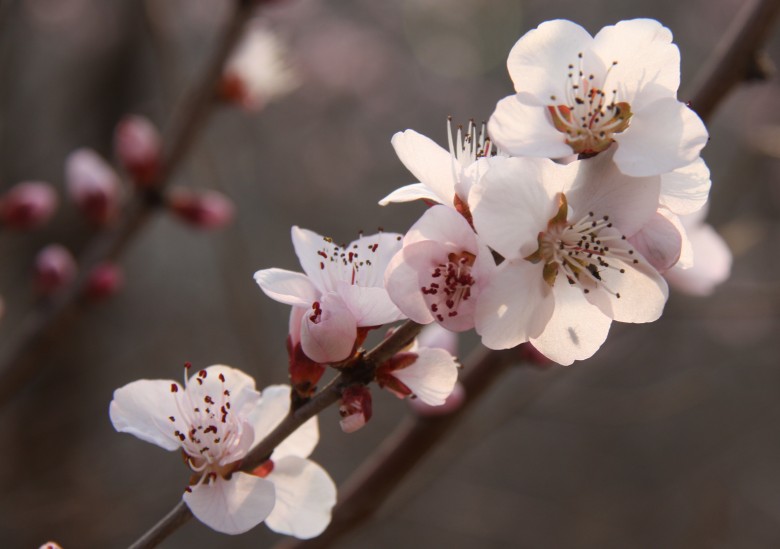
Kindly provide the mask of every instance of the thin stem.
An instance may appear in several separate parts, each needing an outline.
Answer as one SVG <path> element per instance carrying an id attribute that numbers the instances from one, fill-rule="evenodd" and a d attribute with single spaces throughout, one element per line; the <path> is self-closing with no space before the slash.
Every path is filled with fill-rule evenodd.
<path id="1" fill-rule="evenodd" d="M 117 258 L 151 217 L 152 213 L 162 205 L 161 190 L 167 184 L 181 163 L 200 129 L 215 105 L 215 90 L 225 62 L 241 35 L 242 29 L 252 12 L 253 2 L 249 0 L 237 0 L 235 10 L 222 35 L 215 51 L 197 82 L 183 98 L 176 109 L 164 140 L 164 163 L 155 188 L 136 195 L 128 206 L 121 222 L 114 228 L 104 231 L 90 242 L 79 259 L 79 275 L 73 283 L 61 293 L 45 303 L 35 307 L 22 321 L 13 337 L 0 351 L 0 407 L 5 404 L 43 367 L 43 363 L 31 356 L 37 345 L 66 315 L 78 302 L 88 284 L 90 273 L 99 264 Z"/>
<path id="2" fill-rule="evenodd" d="M 334 509 L 331 523 L 326 531 L 318 537 L 310 540 L 283 540 L 276 549 L 326 548 L 370 518 L 420 461 L 449 433 L 458 425 L 460 421 L 479 399 L 502 375 L 509 367 L 519 361 L 521 355 L 517 350 L 501 351 L 489 351 L 480 347 L 467 361 L 471 366 L 466 368 L 460 380 L 465 392 L 465 400 L 459 408 L 449 415 L 437 416 L 415 416 L 404 421 L 347 481 L 340 490 L 339 502 Z"/>
<path id="3" fill-rule="evenodd" d="M 250 471 L 268 459 L 275 448 L 304 423 L 325 409 L 339 401 L 343 389 L 351 385 L 370 383 L 378 366 L 411 343 L 423 326 L 418 324 L 408 320 L 367 354 L 360 354 L 343 365 L 341 373 L 332 380 L 308 402 L 296 410 L 288 414 L 264 439 L 260 441 L 242 461 L 241 470 Z M 131 545 L 129 549 L 149 549 L 155 547 L 192 517 L 191 511 L 180 501 L 167 515 Z"/>
<path id="4" fill-rule="evenodd" d="M 761 64 L 759 53 L 768 38 L 780 10 L 780 0 L 755 0 L 743 7 L 709 59 L 700 70 L 691 88 L 691 93 L 683 98 L 690 98 L 691 106 L 704 121 L 708 120 L 728 93 L 740 83 L 749 80 L 762 79 L 767 77 L 766 70 Z"/>

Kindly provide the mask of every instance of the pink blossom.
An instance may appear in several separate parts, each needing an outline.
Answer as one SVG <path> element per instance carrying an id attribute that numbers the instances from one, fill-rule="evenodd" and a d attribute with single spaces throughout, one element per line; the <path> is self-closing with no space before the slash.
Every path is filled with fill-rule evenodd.
<path id="1" fill-rule="evenodd" d="M 280 302 L 307 310 L 301 321 L 301 345 L 306 355 L 317 363 L 331 363 L 347 359 L 353 351 L 358 337 L 358 328 L 371 328 L 401 319 L 403 315 L 392 301 L 384 287 L 383 275 L 389 261 L 401 246 L 401 235 L 393 233 L 381 233 L 370 236 L 363 236 L 347 245 L 337 245 L 330 239 L 304 229 L 292 227 L 293 244 L 305 274 L 274 268 L 261 270 L 255 273 L 255 280 L 266 295 Z"/>
<path id="2" fill-rule="evenodd" d="M 16 184 L 0 198 L 0 222 L 7 227 L 19 230 L 26 230 L 39 227 L 46 223 L 55 212 L 58 202 L 57 196 L 52 186 L 47 183 L 34 181 L 29 181 Z"/>
<path id="3" fill-rule="evenodd" d="M 108 163 L 92 149 L 83 148 L 72 152 L 66 159 L 65 170 L 66 187 L 70 198 L 88 220 L 97 225 L 103 225 L 113 221 L 117 214 L 121 195 L 121 187 L 118 175 Z"/>

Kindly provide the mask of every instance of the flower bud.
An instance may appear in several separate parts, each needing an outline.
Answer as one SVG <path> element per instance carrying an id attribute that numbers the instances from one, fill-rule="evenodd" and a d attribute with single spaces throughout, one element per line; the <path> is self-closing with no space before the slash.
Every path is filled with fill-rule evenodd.
<path id="1" fill-rule="evenodd" d="M 91 223 L 98 225 L 104 225 L 112 221 L 117 215 L 121 191 L 119 177 L 111 166 L 99 155 L 94 150 L 87 148 L 82 148 L 71 153 L 66 160 L 65 171 L 66 186 L 69 197 Z"/>
<path id="2" fill-rule="evenodd" d="M 41 226 L 51 218 L 57 206 L 58 201 L 57 196 L 52 186 L 43 182 L 22 182 L 12 187 L 0 200 L 0 221 L 6 226 L 14 229 L 25 230 Z"/>
<path id="3" fill-rule="evenodd" d="M 39 549 L 62 549 L 62 548 L 58 543 L 50 541 L 51 542 L 47 542 L 42 545 L 41 545 Z"/>
<path id="4" fill-rule="evenodd" d="M 362 385 L 354 385 L 344 389 L 339 407 L 339 413 L 341 417 L 340 426 L 345 433 L 351 433 L 356 431 L 363 427 L 370 419 L 372 415 L 372 400 L 370 390 L 366 387 Z"/>
<path id="5" fill-rule="evenodd" d="M 217 91 L 223 101 L 236 104 L 248 110 L 260 110 L 269 102 L 292 91 L 298 84 L 298 77 L 294 70 L 287 63 L 285 49 L 274 34 L 264 26 L 262 22 L 257 21 L 250 25 L 242 41 L 228 62 Z"/>
<path id="6" fill-rule="evenodd" d="M 234 205 L 230 199 L 218 191 L 208 190 L 201 193 L 197 193 L 184 189 L 178 189 L 171 192 L 168 199 L 169 208 L 178 218 L 194 227 L 202 229 L 215 229 L 223 227 L 232 221 L 234 212 Z"/>
<path id="7" fill-rule="evenodd" d="M 50 244 L 41 250 L 36 257 L 34 267 L 34 280 L 37 291 L 43 295 L 51 295 L 71 283 L 75 277 L 77 268 L 75 260 L 70 252 L 60 244 Z"/>
<path id="8" fill-rule="evenodd" d="M 91 271 L 85 292 L 86 296 L 90 299 L 97 300 L 103 299 L 109 297 L 114 294 L 120 289 L 124 282 L 124 276 L 119 266 L 112 263 L 106 262 L 97 266 Z"/>
<path id="9" fill-rule="evenodd" d="M 121 164 L 133 178 L 136 184 L 141 187 L 151 187 L 157 183 L 162 160 L 162 147 L 160 135 L 157 129 L 147 118 L 136 115 L 127 115 L 117 126 L 115 134 L 115 150 Z"/>

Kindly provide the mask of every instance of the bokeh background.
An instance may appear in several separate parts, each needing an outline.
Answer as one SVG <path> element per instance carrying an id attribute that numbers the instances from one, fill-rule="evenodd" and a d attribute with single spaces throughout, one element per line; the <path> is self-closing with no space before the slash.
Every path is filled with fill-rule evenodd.
<path id="1" fill-rule="evenodd" d="M 138 378 L 181 378 L 181 363 L 234 365 L 257 377 L 259 386 L 285 381 L 287 308 L 267 299 L 252 282 L 253 271 L 270 266 L 299 269 L 288 235 L 293 223 L 345 241 L 379 226 L 403 233 L 423 210 L 421 204 L 379 207 L 376 200 L 412 179 L 389 146 L 392 133 L 411 127 L 445 144 L 445 118 L 487 120 L 497 100 L 512 92 L 504 59 L 518 37 L 544 20 L 561 17 L 575 20 L 592 32 L 622 19 L 653 16 L 672 29 L 683 57 L 681 96 L 742 5 L 742 0 L 524 0 L 399 0 L 395 2 L 284 0 L 262 13 L 286 43 L 302 82 L 296 92 L 254 115 L 227 106 L 214 112 L 174 184 L 221 189 L 239 206 L 234 225 L 217 233 L 196 232 L 161 214 L 135 239 L 121 259 L 127 281 L 124 291 L 109 301 L 81 309 L 35 350 L 43 371 L 0 412 L 0 547 L 35 547 L 52 538 L 67 548 L 125 547 L 177 503 L 189 475 L 178 456 L 113 431 L 107 412 L 113 389 Z M 406 480 L 374 521 L 339 544 L 347 548 L 445 547 L 592 548 L 760 548 L 780 546 L 780 139 L 780 96 L 776 82 L 741 87 L 727 99 L 710 125 L 711 140 L 703 155 L 713 172 L 710 218 L 736 254 L 732 278 L 707 299 L 672 294 L 663 319 L 648 326 L 614 326 L 608 342 L 593 359 L 567 368 L 512 370 L 429 459 Z M 0 190 L 25 179 L 46 179 L 63 191 L 63 163 L 70 150 L 87 145 L 111 158 L 112 130 L 122 114 L 140 112 L 164 127 L 174 102 L 207 60 L 231 4 L 224 0 L 4 0 L 0 10 Z M 34 297 L 29 275 L 34 254 L 53 240 L 80 251 L 92 233 L 71 207 L 63 205 L 53 223 L 31 234 L 0 233 L 0 291 L 8 305 L 0 326 L 0 346 L 7 343 Z M 322 442 L 313 456 L 341 483 L 408 412 L 405 403 L 375 391 L 375 417 L 360 433 L 341 434 L 335 409 L 321 416 Z M 280 538 L 262 526 L 238 537 L 221 536 L 192 520 L 162 547 L 267 547 Z M 464 357 L 477 340 L 468 336 L 460 342 Z M 780 60 L 777 31 L 768 49 Z"/>

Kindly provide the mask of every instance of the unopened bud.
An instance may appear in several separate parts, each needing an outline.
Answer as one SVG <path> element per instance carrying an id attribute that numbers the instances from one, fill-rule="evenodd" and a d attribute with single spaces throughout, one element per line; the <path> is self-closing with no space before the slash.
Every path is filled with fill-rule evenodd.
<path id="1" fill-rule="evenodd" d="M 43 182 L 23 182 L 12 187 L 0 200 L 0 221 L 4 225 L 13 229 L 24 230 L 35 228 L 41 226 L 51 218 L 57 206 L 58 201 L 57 196 L 52 186 Z"/>
<path id="2" fill-rule="evenodd" d="M 76 274 L 76 262 L 71 253 L 64 246 L 57 244 L 50 244 L 41 250 L 36 256 L 34 268 L 34 278 L 37 291 L 43 295 L 51 295 L 71 283 Z"/>
<path id="3" fill-rule="evenodd" d="M 42 545 L 41 545 L 39 549 L 62 549 L 62 548 L 58 543 L 49 541 L 51 542 L 47 542 Z"/>
<path id="4" fill-rule="evenodd" d="M 97 225 L 104 225 L 110 222 L 116 217 L 120 200 L 121 188 L 119 178 L 113 168 L 99 155 L 94 150 L 87 148 L 81 148 L 71 153 L 66 160 L 65 173 L 67 191 L 70 198 L 88 220 Z"/>
<path id="5" fill-rule="evenodd" d="M 162 147 L 160 135 L 157 129 L 147 118 L 136 115 L 127 115 L 117 126 L 115 134 L 115 148 L 117 156 L 123 166 L 132 177 L 137 185 L 141 187 L 150 187 L 155 185 L 159 176 L 162 159 Z"/>
<path id="6" fill-rule="evenodd" d="M 427 404 L 422 400 L 418 398 L 408 399 L 409 406 L 418 416 L 425 417 L 431 417 L 448 415 L 453 413 L 459 409 L 465 400 L 466 395 L 465 390 L 459 381 L 454 387 L 452 392 L 446 399 L 444 404 L 435 406 Z"/>
<path id="7" fill-rule="evenodd" d="M 201 193 L 197 193 L 184 189 L 178 189 L 171 192 L 168 200 L 169 208 L 178 218 L 194 227 L 202 229 L 215 229 L 223 227 L 232 221 L 234 213 L 234 206 L 231 200 L 218 191 L 209 190 Z"/>
<path id="8" fill-rule="evenodd" d="M 106 298 L 114 294 L 120 289 L 124 282 L 124 276 L 120 268 L 115 264 L 106 262 L 97 266 L 91 271 L 85 292 L 87 297 L 91 299 L 97 300 Z"/>
<path id="9" fill-rule="evenodd" d="M 340 426 L 345 433 L 351 433 L 356 431 L 363 427 L 370 419 L 372 415 L 372 400 L 370 390 L 366 387 L 362 385 L 353 385 L 344 389 L 339 407 L 339 413 L 341 417 Z"/>

